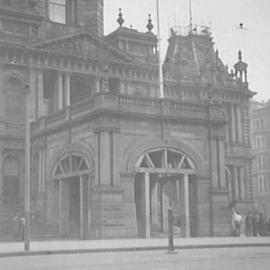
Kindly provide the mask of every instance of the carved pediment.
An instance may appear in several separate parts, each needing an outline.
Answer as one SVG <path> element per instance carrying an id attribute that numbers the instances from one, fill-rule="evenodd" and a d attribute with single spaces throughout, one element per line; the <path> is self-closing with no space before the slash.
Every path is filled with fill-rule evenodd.
<path id="1" fill-rule="evenodd" d="M 36 45 L 37 48 L 46 50 L 47 51 L 57 52 L 70 55 L 79 56 L 96 59 L 103 59 L 107 61 L 117 61 L 130 62 L 133 60 L 129 56 L 116 49 L 111 47 L 101 39 L 95 37 L 88 33 L 80 33 L 52 40 L 48 40 Z"/>

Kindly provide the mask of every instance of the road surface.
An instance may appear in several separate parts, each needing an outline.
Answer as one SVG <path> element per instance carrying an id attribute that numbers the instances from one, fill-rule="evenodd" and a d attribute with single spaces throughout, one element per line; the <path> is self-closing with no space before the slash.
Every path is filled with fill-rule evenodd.
<path id="1" fill-rule="evenodd" d="M 29 256 L 15 257 L 8 257 L 0 258 L 0 269 L 11 270 L 87 270 L 144 270 L 142 269 L 151 270 L 210 270 L 214 269 L 221 270 L 252 270 L 256 269 L 261 270 L 270 270 L 270 247 L 242 247 L 240 248 L 219 248 L 203 249 L 177 250 L 177 254 L 168 254 L 164 251 L 145 251 L 123 252 L 76 254 L 54 255 Z"/>

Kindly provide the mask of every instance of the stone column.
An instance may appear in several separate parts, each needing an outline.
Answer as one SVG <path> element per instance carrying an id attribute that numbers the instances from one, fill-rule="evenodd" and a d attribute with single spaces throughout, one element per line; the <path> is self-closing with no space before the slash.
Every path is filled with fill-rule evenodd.
<path id="1" fill-rule="evenodd" d="M 63 108 L 63 76 L 62 72 L 59 71 L 57 74 L 57 108 L 58 110 L 62 110 Z"/>
<path id="2" fill-rule="evenodd" d="M 37 73 L 35 69 L 34 68 L 30 68 L 29 72 L 30 72 L 29 76 L 30 98 L 30 109 L 29 114 L 30 112 L 30 117 L 31 119 L 35 119 L 37 117 L 36 112 L 37 111 L 36 109 L 37 103 L 36 105 L 37 95 L 37 90 L 36 92 L 37 86 Z"/>
<path id="3" fill-rule="evenodd" d="M 238 170 L 237 166 L 234 166 L 233 169 L 233 176 L 234 184 L 233 182 L 234 188 L 234 193 L 235 199 L 239 199 L 239 195 L 238 182 Z"/>
<path id="4" fill-rule="evenodd" d="M 237 111 L 238 127 L 238 138 L 239 142 L 241 142 L 242 144 L 243 140 L 243 132 L 242 117 L 242 112 L 241 108 L 237 107 Z"/>
<path id="5" fill-rule="evenodd" d="M 0 148 L 0 209 L 1 209 L 3 202 L 3 160 L 4 162 L 3 157 L 3 149 Z"/>
<path id="6" fill-rule="evenodd" d="M 120 134 L 118 129 L 113 129 L 112 134 L 112 142 L 111 140 L 112 147 L 111 145 L 112 153 L 112 167 L 111 165 L 113 172 L 112 171 L 113 176 L 113 185 L 117 186 L 120 185 L 120 155 L 121 143 L 121 139 Z"/>
<path id="7" fill-rule="evenodd" d="M 68 228 L 69 222 L 69 182 L 61 179 L 59 181 L 59 229 L 60 235 L 68 235 L 69 231 L 69 226 Z"/>
<path id="8" fill-rule="evenodd" d="M 150 181 L 149 174 L 147 171 L 145 174 L 145 209 L 145 238 L 151 238 L 151 232 L 150 215 Z"/>
<path id="9" fill-rule="evenodd" d="M 219 139 L 218 141 L 219 157 L 219 174 L 220 184 L 220 188 L 225 188 L 226 186 L 225 166 L 225 154 L 224 145 L 224 141 Z"/>
<path id="10" fill-rule="evenodd" d="M 153 224 L 158 224 L 158 184 L 157 182 L 153 182 L 151 188 L 151 210 L 152 220 Z"/>
<path id="11" fill-rule="evenodd" d="M 235 134 L 236 134 L 235 131 L 235 116 L 234 109 L 234 105 L 232 104 L 230 108 L 231 108 L 231 112 L 230 113 L 231 117 L 230 121 L 231 119 L 230 123 L 231 127 L 231 138 L 234 143 L 236 139 Z"/>
<path id="12" fill-rule="evenodd" d="M 212 178 L 212 187 L 218 188 L 218 181 L 219 177 L 218 170 L 219 163 L 218 165 L 219 160 L 217 148 L 218 147 L 217 140 L 213 139 L 211 139 L 209 143 L 211 144 L 209 150 L 212 153 L 208 156 L 211 156 L 211 164 L 209 164 L 210 173 Z"/>
<path id="13" fill-rule="evenodd" d="M 97 157 L 98 161 L 97 168 L 97 182 L 99 185 L 116 186 L 120 186 L 120 160 L 119 156 L 121 147 L 119 129 L 112 127 L 104 127 L 96 129 L 97 139 L 96 144 L 97 142 Z"/>
<path id="14" fill-rule="evenodd" d="M 95 79 L 95 92 L 97 93 L 101 92 L 101 80 L 100 76 L 96 76 Z"/>
<path id="15" fill-rule="evenodd" d="M 41 186 L 42 188 L 42 151 L 39 151 L 38 154 L 38 192 L 40 193 L 42 190 Z"/>
<path id="16" fill-rule="evenodd" d="M 83 183 L 83 179 L 81 175 L 79 179 L 80 183 L 79 182 L 80 190 L 80 238 L 83 239 L 84 235 L 84 194 L 83 190 L 84 188 Z"/>
<path id="17" fill-rule="evenodd" d="M 4 78 L 3 74 L 4 74 L 3 68 L 4 67 L 0 66 L 0 120 L 4 118 L 5 116 L 5 92 L 4 88 L 5 88 L 4 82 Z"/>
<path id="18" fill-rule="evenodd" d="M 44 95 L 43 90 L 44 86 L 43 81 L 43 71 L 42 69 L 38 69 L 37 72 L 37 116 L 38 118 L 44 116 Z"/>
<path id="19" fill-rule="evenodd" d="M 42 170 L 43 168 L 42 173 L 42 187 L 41 191 L 44 192 L 45 192 L 45 188 L 46 174 L 46 149 L 43 149 L 42 152 Z"/>
<path id="20" fill-rule="evenodd" d="M 244 177 L 244 169 L 243 167 L 239 167 L 239 182 L 240 180 L 239 187 L 239 198 L 241 199 L 245 199 L 245 192 Z"/>
<path id="21" fill-rule="evenodd" d="M 80 183 L 80 229 L 80 238 L 83 239 L 87 239 L 88 237 L 88 224 L 90 224 L 89 219 L 90 212 L 89 197 L 89 176 L 87 175 L 83 175 L 82 177 L 81 175 L 79 179 Z"/>
<path id="22" fill-rule="evenodd" d="M 100 184 L 101 185 L 105 185 L 109 186 L 113 184 L 112 181 L 111 176 L 111 167 L 112 169 L 111 162 L 111 147 L 110 143 L 111 139 L 110 134 L 107 130 L 102 130 L 100 133 L 100 140 L 99 151 L 100 149 L 99 158 L 100 156 L 99 162 L 100 180 L 99 178 Z"/>
<path id="23" fill-rule="evenodd" d="M 235 126 L 235 141 L 238 142 L 239 142 L 239 121 L 238 108 L 236 104 L 234 107 Z"/>
<path id="24" fill-rule="evenodd" d="M 185 205 L 185 235 L 186 237 L 190 237 L 190 212 L 189 195 L 189 176 L 186 174 L 184 174 L 184 187 Z"/>
<path id="25" fill-rule="evenodd" d="M 64 94 L 65 98 L 64 99 L 66 108 L 67 106 L 68 108 L 71 104 L 71 100 L 70 85 L 70 73 L 66 72 L 65 74 L 64 81 L 64 89 L 65 93 Z"/>

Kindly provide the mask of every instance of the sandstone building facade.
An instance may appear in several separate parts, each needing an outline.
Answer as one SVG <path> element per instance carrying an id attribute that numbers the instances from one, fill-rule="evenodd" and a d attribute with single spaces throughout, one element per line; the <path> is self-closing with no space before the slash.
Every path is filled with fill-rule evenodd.
<path id="1" fill-rule="evenodd" d="M 233 71 L 229 72 L 214 49 L 212 38 L 207 28 L 194 29 L 184 35 L 172 30 L 165 61 L 163 66 L 165 98 L 159 99 L 157 38 L 152 32 L 153 24 L 149 16 L 145 33 L 124 26 L 124 19 L 121 11 L 118 19 L 119 27 L 111 34 L 103 36 L 103 0 L 59 0 L 21 1 L 0 1 L 0 98 L 0 201 L 1 233 L 6 235 L 9 230 L 9 217 L 23 212 L 24 190 L 24 134 L 25 88 L 30 88 L 31 138 L 31 210 L 36 218 L 32 225 L 32 233 L 43 230 L 53 231 L 59 236 L 76 236 L 82 238 L 133 237 L 152 237 L 160 235 L 167 230 L 167 209 L 173 207 L 176 228 L 182 236 L 205 236 L 230 235 L 230 207 L 234 206 L 243 214 L 253 206 L 249 122 L 249 99 L 255 94 L 249 90 L 247 79 L 247 64 L 243 62 L 240 51 Z"/>
<path id="2" fill-rule="evenodd" d="M 270 101 L 264 103 L 253 101 L 251 107 L 251 129 L 252 147 L 254 156 L 253 165 L 253 179 L 254 191 L 255 207 L 259 212 L 263 213 L 263 217 L 268 221 L 270 217 L 270 165 L 270 151 L 269 153 L 270 145 L 270 121 L 269 117 L 270 113 Z"/>

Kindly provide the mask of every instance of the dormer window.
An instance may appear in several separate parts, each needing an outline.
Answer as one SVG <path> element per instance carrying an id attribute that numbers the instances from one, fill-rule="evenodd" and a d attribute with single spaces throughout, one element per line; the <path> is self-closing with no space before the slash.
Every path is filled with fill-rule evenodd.
<path id="1" fill-rule="evenodd" d="M 49 19 L 54 22 L 59 23 L 65 24 L 66 22 L 66 0 L 49 0 L 49 4 L 48 8 L 49 14 Z"/>

